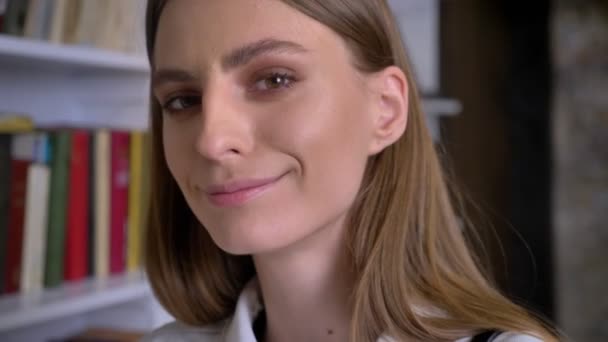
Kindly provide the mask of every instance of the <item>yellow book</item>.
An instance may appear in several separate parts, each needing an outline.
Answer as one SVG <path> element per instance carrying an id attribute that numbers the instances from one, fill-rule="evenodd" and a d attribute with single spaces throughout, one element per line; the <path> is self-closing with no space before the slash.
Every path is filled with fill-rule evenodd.
<path id="1" fill-rule="evenodd" d="M 127 272 L 137 271 L 140 267 L 141 263 L 141 229 L 142 215 L 141 206 L 142 200 L 141 196 L 142 184 L 143 144 L 144 136 L 144 132 L 132 132 L 130 139 L 130 176 L 128 202 L 128 221 L 127 252 Z"/>
<path id="2" fill-rule="evenodd" d="M 101 279 L 106 278 L 109 274 L 109 262 L 110 206 L 110 179 L 111 175 L 110 144 L 110 132 L 106 130 L 100 130 L 95 133 L 94 150 L 94 191 L 95 195 L 94 202 L 95 207 L 94 214 L 94 229 L 95 239 L 94 254 L 95 276 Z"/>
<path id="3" fill-rule="evenodd" d="M 150 202 L 150 192 L 151 184 L 150 186 L 151 154 L 151 135 L 149 131 L 144 134 L 143 143 L 143 152 L 142 175 L 141 198 L 140 205 L 142 217 L 140 224 L 141 234 L 142 239 L 145 234 L 148 221 L 149 217 L 148 217 Z M 142 256 L 143 258 L 143 251 Z"/>
<path id="4" fill-rule="evenodd" d="M 64 19 L 61 39 L 63 43 L 70 44 L 78 44 L 77 36 L 77 32 L 80 19 L 82 12 L 83 0 L 67 0 L 64 11 Z"/>
<path id="5" fill-rule="evenodd" d="M 11 133 L 26 132 L 34 130 L 34 125 L 32 121 L 29 117 L 23 116 L 6 116 L 2 113 L 0 116 L 0 133 Z"/>

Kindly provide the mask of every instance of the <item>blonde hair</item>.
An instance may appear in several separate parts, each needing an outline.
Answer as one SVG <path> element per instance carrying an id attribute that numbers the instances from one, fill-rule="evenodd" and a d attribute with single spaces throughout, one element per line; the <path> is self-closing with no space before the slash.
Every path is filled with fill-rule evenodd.
<path id="1" fill-rule="evenodd" d="M 348 232 L 348 241 L 357 280 L 353 296 L 354 304 L 350 333 L 352 341 L 374 341 L 384 333 L 398 340 L 411 339 L 441 341 L 453 340 L 481 330 L 491 329 L 535 334 L 547 342 L 556 340 L 553 333 L 524 309 L 514 304 L 497 291 L 481 272 L 470 251 L 455 213 L 434 146 L 426 126 L 416 87 L 411 83 L 409 90 L 409 114 L 407 131 L 397 142 L 369 160 L 358 197 L 350 212 Z M 192 325 L 206 325 L 231 317 L 239 294 L 246 282 L 256 274 L 251 257 L 229 255 L 216 246 L 207 232 L 191 212 L 167 167 L 162 144 L 162 118 L 159 105 L 151 95 L 151 116 L 153 141 L 151 202 L 145 248 L 145 267 L 153 289 L 160 302 L 176 319 Z M 409 80 L 413 79 L 397 25 L 385 0 L 281 0 L 287 4 L 330 28 L 346 41 L 355 58 L 356 68 L 363 72 L 376 72 L 394 64 L 402 69 Z M 159 19 L 166 0 L 149 0 L 147 14 L 147 44 L 151 65 L 155 65 L 152 55 Z"/>

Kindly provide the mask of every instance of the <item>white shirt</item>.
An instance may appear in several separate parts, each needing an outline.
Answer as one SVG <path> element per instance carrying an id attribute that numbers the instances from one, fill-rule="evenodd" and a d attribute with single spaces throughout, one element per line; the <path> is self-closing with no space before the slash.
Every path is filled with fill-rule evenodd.
<path id="1" fill-rule="evenodd" d="M 234 315 L 229 320 L 203 327 L 197 327 L 189 326 L 179 322 L 175 322 L 169 323 L 151 333 L 142 340 L 142 342 L 257 342 L 253 329 L 253 323 L 258 314 L 262 311 L 263 307 L 260 298 L 256 281 L 251 281 L 243 290 L 238 299 Z M 534 336 L 513 333 L 503 333 L 491 341 L 494 342 L 543 342 Z M 392 338 L 382 337 L 377 342 L 393 342 Z M 472 337 L 467 337 L 454 342 L 469 342 Z"/>

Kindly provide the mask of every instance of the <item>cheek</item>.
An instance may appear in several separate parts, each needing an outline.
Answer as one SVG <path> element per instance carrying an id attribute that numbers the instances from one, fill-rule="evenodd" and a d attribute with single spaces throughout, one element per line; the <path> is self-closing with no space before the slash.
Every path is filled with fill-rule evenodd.
<path id="1" fill-rule="evenodd" d="M 299 102 L 307 105 L 293 106 L 298 109 L 293 115 L 290 128 L 284 130 L 291 132 L 291 139 L 295 146 L 300 146 L 299 152 L 305 167 L 311 167 L 327 165 L 338 166 L 342 163 L 361 163 L 366 160 L 367 152 L 366 147 L 370 139 L 368 117 L 365 111 L 366 104 L 360 91 L 346 87 L 340 89 L 334 85 L 333 92 L 329 89 L 322 89 L 312 94 L 310 99 Z M 332 171 L 328 168 L 323 168 L 327 171 Z"/>
<path id="2" fill-rule="evenodd" d="M 371 116 L 366 113 L 367 103 L 366 94 L 356 86 L 345 86 L 341 84 L 330 84 L 330 79 L 309 84 L 289 101 L 271 110 L 259 127 L 263 128 L 264 140 L 292 155 L 302 162 L 311 156 L 333 155 L 333 159 L 348 158 L 352 157 L 365 159 L 368 153 L 367 146 L 371 140 Z M 325 83 L 322 88 L 316 85 Z"/>
<path id="3" fill-rule="evenodd" d="M 273 136 L 275 146 L 282 149 L 284 153 L 292 156 L 300 166 L 299 189 L 314 210 L 344 210 L 351 204 L 359 189 L 363 172 L 366 164 L 369 140 L 369 116 L 365 112 L 366 105 L 363 94 L 357 89 L 335 86 L 309 92 L 282 110 L 282 116 L 274 121 L 272 132 L 266 133 Z M 337 90 L 332 92 L 332 88 Z"/>
<path id="4" fill-rule="evenodd" d="M 184 134 L 184 130 L 179 128 L 178 125 L 169 121 L 165 121 L 163 124 L 162 135 L 163 133 L 163 145 L 164 153 L 168 168 L 175 179 L 182 188 L 186 183 L 187 173 L 189 166 L 188 161 L 192 159 L 188 157 L 188 143 L 187 134 Z"/>
<path id="5" fill-rule="evenodd" d="M 350 200 L 354 197 L 359 188 L 367 157 L 366 149 L 367 133 L 364 114 L 361 106 L 353 105 L 334 96 L 329 99 L 319 110 L 318 114 L 321 118 L 322 124 L 313 131 L 309 131 L 310 143 L 310 149 L 305 156 L 304 162 L 307 163 L 311 179 L 326 198 L 336 196 L 339 201 Z"/>

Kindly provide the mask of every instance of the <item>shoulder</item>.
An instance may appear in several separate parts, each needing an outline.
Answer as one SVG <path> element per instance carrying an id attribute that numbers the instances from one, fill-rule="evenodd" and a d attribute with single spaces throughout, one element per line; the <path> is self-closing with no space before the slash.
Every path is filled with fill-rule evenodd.
<path id="1" fill-rule="evenodd" d="M 489 342 L 544 342 L 539 338 L 532 335 L 513 332 L 504 332 L 490 338 Z M 461 339 L 455 342 L 472 342 L 474 338 L 470 337 L 465 338 Z"/>
<path id="2" fill-rule="evenodd" d="M 218 323 L 218 324 L 201 327 L 190 326 L 179 322 L 171 322 L 155 330 L 143 338 L 140 342 L 220 342 L 224 331 L 224 324 Z"/>

